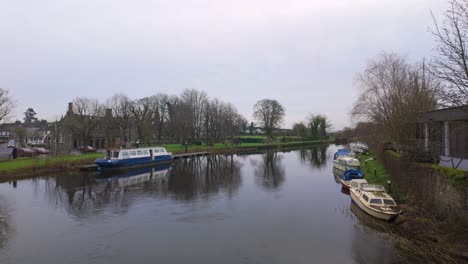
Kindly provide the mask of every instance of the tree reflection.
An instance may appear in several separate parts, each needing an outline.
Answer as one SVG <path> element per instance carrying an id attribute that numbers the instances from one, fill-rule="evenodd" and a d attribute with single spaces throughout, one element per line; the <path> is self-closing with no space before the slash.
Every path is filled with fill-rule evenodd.
<path id="1" fill-rule="evenodd" d="M 329 146 L 330 145 L 317 145 L 319 146 L 314 146 L 308 149 L 301 149 L 299 152 L 300 158 L 302 162 L 308 162 L 312 167 L 321 168 L 325 166 L 326 165 L 327 157 L 326 153 Z"/>
<path id="2" fill-rule="evenodd" d="M 285 179 L 285 170 L 282 161 L 283 156 L 275 152 L 269 152 L 262 155 L 260 162 L 256 163 L 254 173 L 256 177 L 256 183 L 268 190 L 272 190 L 277 189 L 281 186 Z"/>
<path id="3" fill-rule="evenodd" d="M 229 197 L 236 193 L 241 184 L 241 178 L 240 171 L 241 165 L 238 161 L 234 159 L 233 155 L 216 155 L 214 156 L 209 156 L 186 159 L 176 162 L 173 166 L 168 182 L 168 192 L 172 194 L 174 199 L 192 200 L 198 197 L 205 197 L 209 195 L 218 193 L 222 191 L 227 193 Z"/>
<path id="4" fill-rule="evenodd" d="M 110 209 L 113 213 L 120 214 L 127 212 L 133 202 L 139 199 L 142 195 L 153 197 L 167 197 L 179 200 L 192 200 L 202 198 L 224 191 L 229 196 L 235 195 L 241 184 L 240 163 L 231 156 L 210 156 L 186 159 L 175 162 L 173 166 L 162 166 L 151 168 L 138 169 L 111 175 L 107 177 L 98 177 L 93 173 L 80 173 L 44 178 L 45 184 L 45 189 L 50 201 L 65 208 L 72 215 L 79 218 L 85 218 L 91 215 L 100 214 L 106 209 Z"/>
<path id="5" fill-rule="evenodd" d="M 7 208 L 5 206 L 7 205 L 2 201 L 0 201 L 0 250 L 4 248 L 7 244 L 12 231 L 11 228 L 10 224 L 12 224 L 9 212 Z"/>

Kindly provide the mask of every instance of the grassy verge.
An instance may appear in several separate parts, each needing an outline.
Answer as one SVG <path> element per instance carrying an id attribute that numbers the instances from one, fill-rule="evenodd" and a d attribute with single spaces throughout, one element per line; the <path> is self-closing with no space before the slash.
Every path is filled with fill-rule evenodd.
<path id="1" fill-rule="evenodd" d="M 42 158 L 22 158 L 0 162 L 0 180 L 7 180 L 35 175 L 35 174 L 55 171 L 59 171 L 63 169 L 72 169 L 77 168 L 82 165 L 93 163 L 95 159 L 103 156 L 103 153 L 88 153 L 83 155 L 71 155 Z M 163 146 L 170 152 L 177 153 L 206 151 L 214 153 L 238 153 L 244 151 L 289 148 L 311 145 L 332 143 L 332 140 L 319 140 L 315 141 L 300 141 L 281 143 L 270 143 L 272 144 L 256 143 L 228 144 L 200 145 L 188 145 L 187 148 L 183 145 L 179 144 L 169 144 Z"/>
<path id="2" fill-rule="evenodd" d="M 377 158 L 377 156 L 374 151 L 371 151 L 369 155 L 360 155 L 359 158 L 361 166 L 361 170 L 363 171 L 365 179 L 372 184 L 378 184 L 384 186 L 386 190 L 391 191 L 391 195 L 396 201 L 400 203 L 404 203 L 407 201 L 407 197 L 400 192 L 395 184 L 391 184 L 391 190 L 389 190 L 388 180 L 390 180 L 390 176 L 383 165 Z"/>

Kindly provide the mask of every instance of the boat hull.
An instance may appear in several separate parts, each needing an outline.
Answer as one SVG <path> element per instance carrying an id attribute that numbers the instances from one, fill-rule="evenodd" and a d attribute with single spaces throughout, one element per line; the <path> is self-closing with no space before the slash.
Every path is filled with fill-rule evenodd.
<path id="1" fill-rule="evenodd" d="M 139 167 L 148 166 L 152 166 L 163 163 L 168 163 L 172 162 L 172 155 L 162 155 L 160 156 L 155 156 L 153 160 L 149 157 L 146 157 L 130 159 L 115 160 L 105 159 L 97 159 L 94 163 L 98 166 L 98 170 L 101 171 L 117 170 L 124 169 Z"/>
<path id="2" fill-rule="evenodd" d="M 370 215 L 379 219 L 387 221 L 395 219 L 399 214 L 400 213 L 385 213 L 374 210 L 365 205 L 358 197 L 353 189 L 350 189 L 350 195 L 353 202 L 355 202 L 358 207 L 365 212 Z"/>

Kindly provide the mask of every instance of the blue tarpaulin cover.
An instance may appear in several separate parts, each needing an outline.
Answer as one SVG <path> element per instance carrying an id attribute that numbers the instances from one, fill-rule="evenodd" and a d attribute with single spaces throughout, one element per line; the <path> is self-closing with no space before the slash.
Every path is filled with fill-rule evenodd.
<path id="1" fill-rule="evenodd" d="M 353 179 L 362 179 L 363 177 L 363 172 L 360 170 L 348 170 L 343 173 L 343 178 L 345 181 L 349 181 Z"/>

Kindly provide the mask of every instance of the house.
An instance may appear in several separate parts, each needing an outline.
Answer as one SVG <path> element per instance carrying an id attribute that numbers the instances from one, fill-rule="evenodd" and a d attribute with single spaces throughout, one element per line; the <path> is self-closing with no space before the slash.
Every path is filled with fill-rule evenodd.
<path id="1" fill-rule="evenodd" d="M 105 109 L 105 115 L 96 117 L 81 115 L 73 111 L 73 103 L 68 103 L 68 109 L 66 115 L 61 118 L 60 121 L 56 122 L 51 125 L 51 130 L 53 130 L 51 149 L 57 150 L 57 153 L 69 153 L 75 150 L 86 146 L 90 146 L 97 149 L 110 148 L 117 148 L 128 145 L 131 140 L 136 140 L 131 136 L 137 134 L 133 131 L 129 132 L 128 135 L 124 135 L 119 126 L 117 118 L 112 115 L 112 109 Z"/>
<path id="2" fill-rule="evenodd" d="M 468 111 L 459 107 L 453 107 L 426 112 L 423 115 L 422 122 L 422 126 L 417 136 L 423 139 L 425 149 L 432 149 L 441 154 L 441 161 L 440 165 L 450 166 L 459 164 L 458 168 L 468 170 Z"/>

